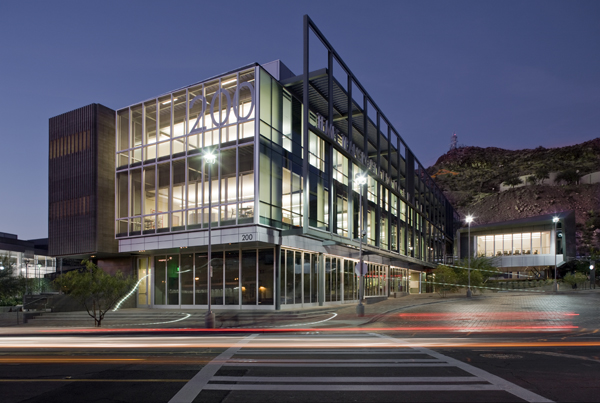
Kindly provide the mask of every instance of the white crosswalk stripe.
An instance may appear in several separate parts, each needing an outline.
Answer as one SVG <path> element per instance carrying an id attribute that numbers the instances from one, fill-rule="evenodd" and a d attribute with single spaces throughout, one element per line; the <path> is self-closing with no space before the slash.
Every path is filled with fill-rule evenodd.
<path id="1" fill-rule="evenodd" d="M 204 390 L 222 391 L 273 392 L 308 392 L 312 391 L 335 392 L 363 392 L 378 393 L 399 391 L 434 392 L 462 392 L 509 393 L 528 402 L 552 402 L 545 398 L 475 367 L 425 348 L 415 348 L 405 347 L 407 343 L 399 339 L 373 333 L 359 336 L 354 343 L 351 335 L 338 335 L 334 345 L 327 349 L 333 338 L 321 338 L 317 335 L 278 337 L 252 335 L 242 340 L 218 356 L 204 367 L 170 402 L 191 402 Z M 393 376 L 393 368 L 405 368 L 410 372 L 423 368 L 422 372 L 444 367 L 460 376 Z M 284 377 L 278 368 L 293 368 L 311 375 L 311 371 L 348 371 L 361 376 L 296 376 L 295 372 Z M 216 375 L 219 371 L 238 367 L 236 375 Z M 378 371 L 391 376 L 369 376 L 369 371 Z M 298 348 L 290 348 L 290 342 Z M 279 356 L 272 359 L 265 356 Z M 281 344 L 281 348 L 271 346 Z M 258 377 L 254 371 L 260 371 Z M 464 400 L 469 400 L 466 394 Z"/>

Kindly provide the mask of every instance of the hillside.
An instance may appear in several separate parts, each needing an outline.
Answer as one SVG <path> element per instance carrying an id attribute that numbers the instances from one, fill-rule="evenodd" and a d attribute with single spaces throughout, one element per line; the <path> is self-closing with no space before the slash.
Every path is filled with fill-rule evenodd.
<path id="1" fill-rule="evenodd" d="M 594 172 L 600 171 L 600 137 L 584 143 L 566 147 L 548 149 L 541 147 L 535 149 L 511 150 L 496 148 L 465 147 L 453 150 L 438 158 L 438 162 L 427 170 L 462 216 L 470 213 L 475 215 L 479 224 L 515 219 L 567 210 L 574 210 L 576 214 L 579 253 L 587 253 L 589 246 L 600 247 L 600 184 L 592 184 L 582 185 L 573 180 L 567 185 L 557 186 L 548 179 L 543 179 L 545 173 L 552 172 L 579 177 Z M 520 187 L 500 192 L 500 185 L 514 177 L 536 175 L 543 177 L 532 180 L 535 185 Z"/>

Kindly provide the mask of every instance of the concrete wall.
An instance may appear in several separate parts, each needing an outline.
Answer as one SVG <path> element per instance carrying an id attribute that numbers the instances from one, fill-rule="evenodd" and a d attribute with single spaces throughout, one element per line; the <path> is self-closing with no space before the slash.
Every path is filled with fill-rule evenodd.
<path id="1" fill-rule="evenodd" d="M 600 183 L 600 171 L 588 174 L 581 177 L 579 183 L 582 184 L 589 184 Z M 558 175 L 558 172 L 549 172 L 549 178 L 540 183 L 541 185 L 554 186 L 561 185 L 565 183 L 555 183 L 556 176 Z M 527 178 L 533 174 L 527 174 L 519 177 L 523 182 L 522 184 L 514 186 L 515 188 L 532 185 L 528 181 L 527 183 Z M 500 184 L 499 192 L 505 191 L 512 188 L 511 187 Z"/>

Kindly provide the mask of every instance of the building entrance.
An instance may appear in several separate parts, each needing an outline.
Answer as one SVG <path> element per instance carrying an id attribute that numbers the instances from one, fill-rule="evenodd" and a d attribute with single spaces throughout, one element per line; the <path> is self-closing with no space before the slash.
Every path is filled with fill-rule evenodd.
<path id="1" fill-rule="evenodd" d="M 146 308 L 150 306 L 151 302 L 150 289 L 151 269 L 149 265 L 149 259 L 145 257 L 137 259 L 138 275 L 138 279 L 139 283 L 138 288 L 138 297 L 137 306 L 140 307 Z"/>

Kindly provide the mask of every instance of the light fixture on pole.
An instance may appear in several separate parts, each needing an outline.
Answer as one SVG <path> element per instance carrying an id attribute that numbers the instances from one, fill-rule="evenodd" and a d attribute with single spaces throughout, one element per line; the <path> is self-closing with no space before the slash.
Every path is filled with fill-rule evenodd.
<path id="1" fill-rule="evenodd" d="M 595 267 L 593 263 L 591 261 L 589 266 L 590 272 L 590 289 L 594 288 L 595 290 Z"/>
<path id="2" fill-rule="evenodd" d="M 207 287 L 208 307 L 205 319 L 205 328 L 215 328 L 215 315 L 211 309 L 211 290 L 212 270 L 211 257 L 212 259 L 211 250 L 211 226 L 212 218 L 211 199 L 212 193 L 211 188 L 212 180 L 211 169 L 216 160 L 216 156 L 211 150 L 204 154 L 203 158 L 205 165 L 208 164 L 208 260 Z"/>
<path id="3" fill-rule="evenodd" d="M 555 216 L 556 217 L 553 217 L 554 228 L 555 250 L 555 258 L 554 279 L 554 292 L 558 292 L 557 275 L 557 255 L 558 243 L 557 228 L 557 224 L 559 221 L 559 217 Z"/>
<path id="4" fill-rule="evenodd" d="M 359 267 L 358 271 L 359 279 L 359 302 L 356 308 L 356 312 L 359 317 L 364 316 L 364 306 L 362 302 L 364 295 L 364 286 L 363 265 L 362 248 L 362 244 L 364 233 L 363 226 L 362 203 L 363 195 L 362 193 L 363 185 L 367 183 L 367 175 L 363 173 L 364 174 L 357 174 L 355 178 L 356 183 L 359 185 L 359 230 Z"/>
<path id="5" fill-rule="evenodd" d="M 471 246 L 470 229 L 471 223 L 473 220 L 473 216 L 471 215 L 467 215 L 465 219 L 468 225 L 468 287 L 466 295 L 468 299 L 472 297 L 472 295 L 470 277 L 470 270 L 471 250 Z"/>

